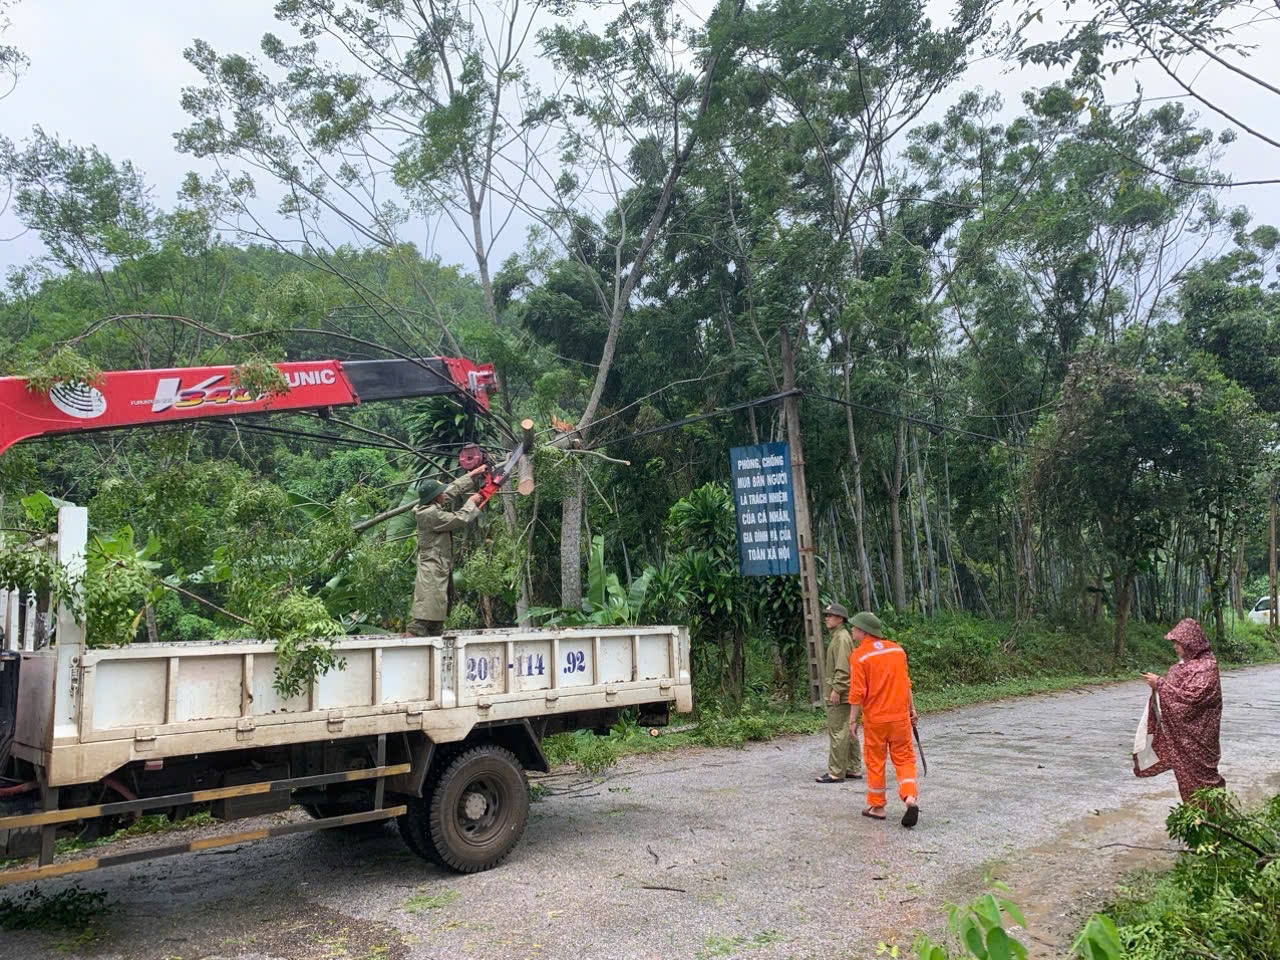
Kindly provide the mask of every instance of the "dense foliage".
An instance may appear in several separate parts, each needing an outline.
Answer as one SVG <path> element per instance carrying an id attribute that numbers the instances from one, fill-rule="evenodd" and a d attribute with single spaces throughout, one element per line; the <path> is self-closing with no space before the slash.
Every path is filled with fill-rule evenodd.
<path id="1" fill-rule="evenodd" d="M 1172 870 L 1163 874 L 1144 874 L 1121 893 L 1121 900 L 1106 914 L 1094 914 L 1074 942 L 1069 956 L 1083 960 L 1181 960 L 1187 956 L 1215 960 L 1269 960 L 1280 952 L 1280 795 L 1252 810 L 1244 810 L 1235 798 L 1219 790 L 1205 790 L 1191 802 L 1177 805 L 1167 819 L 1168 836 L 1186 846 Z M 913 946 L 917 960 L 1024 960 L 1028 951 L 1018 937 L 1033 936 L 1017 906 L 1004 897 L 1007 888 L 996 882 L 992 891 L 967 904 L 948 908 L 948 937 L 943 943 L 922 935 Z"/>
<path id="2" fill-rule="evenodd" d="M 1136 960 L 1167 960 L 1187 956 L 1262 960 L 1280 955 L 1280 795 L 1252 811 L 1242 810 L 1233 799 L 1216 796 L 1202 806 L 1185 804 L 1174 809 L 1168 820 L 1169 835 L 1187 846 L 1172 871 L 1162 876 L 1144 878 L 1124 892 L 1121 901 L 1111 910 L 1124 951 L 1116 955 Z"/>
<path id="3" fill-rule="evenodd" d="M 0 140 L 0 165 L 18 218 L 43 239 L 45 255 L 9 271 L 0 301 L 0 373 L 30 376 L 33 389 L 95 380 L 103 370 L 227 363 L 248 392 L 283 390 L 273 360 L 461 354 L 496 364 L 502 385 L 491 416 L 470 416 L 446 400 L 366 405 L 330 416 L 296 415 L 27 443 L 0 458 L 0 571 L 8 582 L 55 588 L 24 544 L 33 536 L 22 499 L 36 492 L 90 506 L 90 642 L 269 635 L 283 647 L 281 688 L 335 664 L 327 637 L 402 627 L 413 582 L 411 505 L 419 478 L 454 473 L 461 443 L 508 449 L 518 419 L 532 416 L 541 433 L 532 497 L 501 496 L 459 543 L 454 626 L 502 625 L 536 614 L 601 623 L 667 618 L 692 625 L 699 692 L 736 706 L 757 690 L 787 699 L 801 683 L 804 653 L 794 581 L 740 579 L 725 469 L 730 447 L 784 436 L 778 403 L 747 403 L 781 390 L 780 328 L 795 342 L 818 569 L 824 596 L 889 613 L 905 632 L 919 615 L 955 625 L 952 642 L 914 654 L 923 673 L 973 670 L 970 646 L 1031 665 L 1046 631 L 1112 632 L 1108 660 L 1125 663 L 1128 626 L 1198 616 L 1214 622 L 1218 645 L 1233 643 L 1230 622 L 1261 592 L 1280 353 L 1279 232 L 1231 206 L 1216 166 L 1232 131 L 1210 129 L 1179 101 L 1105 105 L 1089 68 L 1009 103 L 964 88 L 969 57 L 991 38 L 991 5 L 963 0 L 946 26 L 931 24 L 920 2 L 719 2 L 703 24 L 659 0 L 608 21 L 571 2 L 536 11 L 443 4 L 289 0 L 257 58 L 194 44 L 179 149 L 221 173 L 189 177 L 180 197 L 158 204 L 134 163 L 36 130 Z M 464 245 L 433 257 L 409 240 L 445 217 Z M 534 224 L 520 252 L 496 261 L 512 222 Z M 1078 43 L 1025 55 L 1034 63 L 1088 55 Z"/>

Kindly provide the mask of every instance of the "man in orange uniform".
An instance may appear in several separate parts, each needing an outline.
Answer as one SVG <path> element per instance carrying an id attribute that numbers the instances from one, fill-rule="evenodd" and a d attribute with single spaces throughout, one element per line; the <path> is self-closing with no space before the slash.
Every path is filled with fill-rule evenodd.
<path id="1" fill-rule="evenodd" d="M 885 630 L 880 620 L 871 612 L 859 612 L 849 622 L 853 642 L 857 645 L 850 656 L 849 702 L 851 706 L 850 729 L 854 736 L 860 719 L 864 726 L 864 761 L 867 784 L 867 806 L 862 815 L 875 819 L 885 820 L 886 791 L 885 770 L 886 751 L 892 758 L 900 797 L 907 805 L 901 822 L 904 827 L 915 827 L 919 817 L 916 765 L 912 736 L 915 714 L 905 652 L 901 646 L 884 638 Z"/>

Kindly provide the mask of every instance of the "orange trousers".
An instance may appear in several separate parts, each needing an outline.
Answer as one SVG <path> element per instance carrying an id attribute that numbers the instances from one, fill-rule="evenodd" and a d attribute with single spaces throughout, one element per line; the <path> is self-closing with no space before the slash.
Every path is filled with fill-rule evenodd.
<path id="1" fill-rule="evenodd" d="M 886 753 L 892 758 L 900 798 L 904 801 L 918 797 L 916 764 L 910 720 L 864 723 L 864 762 L 867 787 L 867 805 L 882 808 L 886 803 L 886 782 L 885 775 Z"/>

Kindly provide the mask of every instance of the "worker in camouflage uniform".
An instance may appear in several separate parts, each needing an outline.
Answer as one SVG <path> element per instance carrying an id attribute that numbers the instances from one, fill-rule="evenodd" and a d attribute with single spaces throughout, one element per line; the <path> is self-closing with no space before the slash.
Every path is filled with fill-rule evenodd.
<path id="1" fill-rule="evenodd" d="M 417 528 L 418 564 L 414 593 L 407 633 L 412 636 L 440 636 L 449 612 L 449 589 L 453 566 L 452 531 L 464 528 L 479 517 L 481 498 L 479 493 L 474 494 L 456 511 L 448 509 L 456 497 L 471 492 L 475 485 L 475 478 L 488 469 L 482 464 L 446 486 L 438 480 L 428 479 L 419 487 L 419 504 L 414 510 Z"/>
<path id="2" fill-rule="evenodd" d="M 861 757 L 849 725 L 850 707 L 848 701 L 850 670 L 849 658 L 852 650 L 852 639 L 846 625 L 849 615 L 844 605 L 832 604 L 823 609 L 824 622 L 829 634 L 824 663 L 824 685 L 827 691 L 827 717 L 829 740 L 828 772 L 815 779 L 820 783 L 837 783 L 860 778 Z"/>

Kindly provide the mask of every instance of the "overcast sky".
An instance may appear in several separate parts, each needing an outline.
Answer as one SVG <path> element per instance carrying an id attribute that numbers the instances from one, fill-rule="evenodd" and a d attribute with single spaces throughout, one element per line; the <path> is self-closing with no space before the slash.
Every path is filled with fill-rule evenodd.
<path id="1" fill-rule="evenodd" d="M 153 187 L 153 199 L 160 207 L 172 207 L 183 175 L 199 164 L 174 149 L 173 134 L 187 122 L 179 103 L 181 89 L 198 79 L 181 54 L 194 38 L 206 39 L 218 52 L 256 53 L 263 32 L 284 29 L 272 17 L 273 0 L 20 0 L 10 12 L 13 26 L 3 38 L 28 54 L 31 64 L 14 92 L 0 103 L 0 131 L 18 141 L 35 125 L 76 144 L 95 145 L 117 160 L 131 159 Z M 1275 112 L 1280 97 L 1256 96 L 1237 79 L 1220 71 L 1202 76 L 1205 92 L 1240 115 L 1241 120 L 1278 132 Z M 1043 71 L 1008 72 L 1004 64 L 981 62 L 947 96 L 948 101 L 962 89 L 978 86 L 998 92 L 1015 105 L 1023 90 L 1051 80 Z M 1227 153 L 1222 167 L 1238 180 L 1280 176 L 1280 151 L 1243 136 Z M 1226 200 L 1250 207 L 1257 221 L 1280 224 L 1280 185 L 1232 189 Z M 5 241 L 0 246 L 0 270 L 25 261 L 40 252 L 39 241 L 30 235 L 9 239 L 21 228 L 11 218 L 3 223 Z M 1271 53 L 1254 56 L 1249 67 L 1280 87 L 1280 33 L 1270 29 Z M 1180 93 L 1170 80 L 1154 72 L 1143 75 L 1146 96 L 1157 97 Z M 433 250 L 447 261 L 466 262 L 467 258 L 440 233 Z M 1201 121 L 1218 129 L 1230 124 L 1202 109 Z M 522 237 L 508 236 L 508 248 L 497 250 L 498 260 L 520 244 Z M 712 0 L 689 0 L 690 8 L 707 9 Z M 938 3 L 938 17 L 945 17 L 946 4 Z M 1128 90 L 1117 86 L 1116 99 Z"/>

